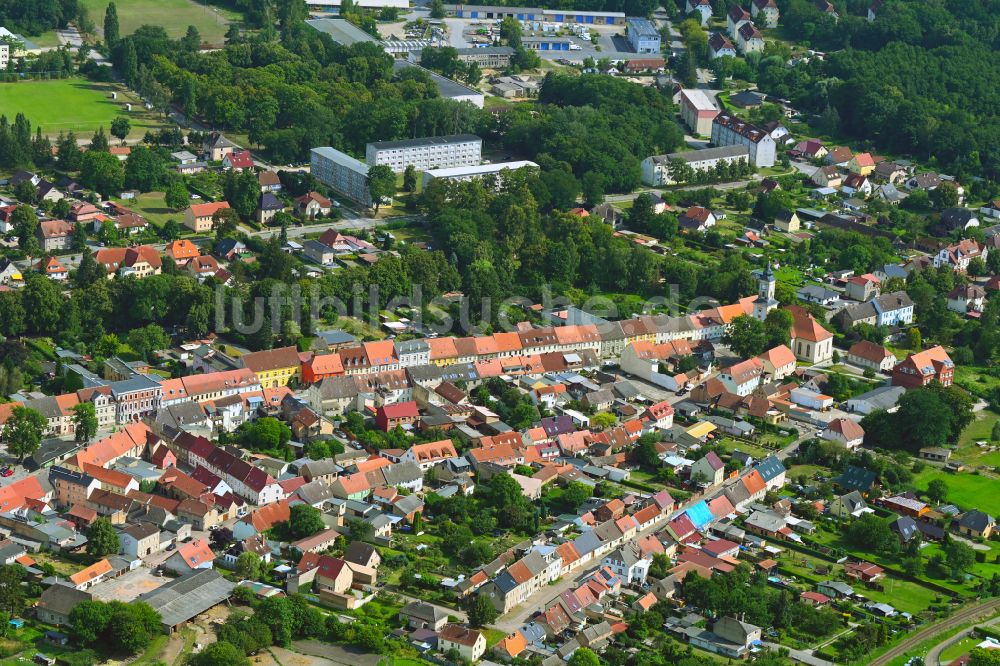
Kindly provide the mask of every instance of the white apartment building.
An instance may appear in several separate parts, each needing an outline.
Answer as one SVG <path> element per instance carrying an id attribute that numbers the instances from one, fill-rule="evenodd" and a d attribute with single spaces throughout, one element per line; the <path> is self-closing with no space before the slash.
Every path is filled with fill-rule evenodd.
<path id="1" fill-rule="evenodd" d="M 748 161 L 749 152 L 746 146 L 740 145 L 730 145 L 707 149 L 660 155 L 649 156 L 641 163 L 642 175 L 642 182 L 653 187 L 675 184 L 675 180 L 671 176 L 670 169 L 675 160 L 680 160 L 684 162 L 695 171 L 704 171 L 712 169 L 721 163 L 729 164 L 741 161 Z"/>
<path id="2" fill-rule="evenodd" d="M 759 168 L 774 166 L 776 156 L 776 146 L 774 140 L 767 131 L 745 122 L 737 117 L 725 112 L 721 112 L 713 120 L 711 137 L 713 146 L 721 146 L 742 145 L 748 148 L 750 162 Z"/>
<path id="3" fill-rule="evenodd" d="M 482 139 L 477 136 L 469 134 L 443 136 L 368 143 L 366 149 L 366 161 L 369 166 L 388 165 L 395 173 L 401 173 L 410 165 L 421 171 L 444 168 L 474 166 L 481 162 L 482 148 Z"/>
<path id="4" fill-rule="evenodd" d="M 514 161 L 474 166 L 434 169 L 426 171 L 423 177 L 423 186 L 427 187 L 430 182 L 436 179 L 442 179 L 458 181 L 466 181 L 493 175 L 497 175 L 506 170 L 515 170 L 527 167 L 538 168 L 537 164 L 530 161 Z"/>
<path id="5" fill-rule="evenodd" d="M 9 61 L 10 53 L 10 45 L 4 42 L 0 42 L 0 69 L 6 69 L 8 65 Z"/>

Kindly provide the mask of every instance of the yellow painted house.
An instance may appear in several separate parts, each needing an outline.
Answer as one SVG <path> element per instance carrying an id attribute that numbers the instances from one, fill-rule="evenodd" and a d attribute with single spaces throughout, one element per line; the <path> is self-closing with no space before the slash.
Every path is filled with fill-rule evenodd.
<path id="1" fill-rule="evenodd" d="M 276 388 L 288 385 L 292 378 L 298 379 L 301 366 L 298 350 L 294 345 L 270 350 L 248 353 L 242 357 L 244 366 L 254 372 L 263 388 Z"/>
<path id="2" fill-rule="evenodd" d="M 853 156 L 848 164 L 848 170 L 854 173 L 864 176 L 868 176 L 875 170 L 876 164 L 873 156 L 869 153 L 860 153 Z"/>

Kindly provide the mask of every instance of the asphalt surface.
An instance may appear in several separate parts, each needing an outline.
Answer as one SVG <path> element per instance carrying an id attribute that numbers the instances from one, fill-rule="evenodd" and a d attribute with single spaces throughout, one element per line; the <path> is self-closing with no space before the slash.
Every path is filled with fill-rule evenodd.
<path id="1" fill-rule="evenodd" d="M 980 602 L 963 606 L 952 616 L 942 621 L 924 628 L 910 635 L 894 647 L 870 662 L 868 666 L 886 666 L 898 657 L 904 656 L 916 649 L 924 642 L 934 637 L 947 632 L 967 622 L 973 621 L 994 614 L 1000 606 L 1000 598 L 992 598 Z"/>

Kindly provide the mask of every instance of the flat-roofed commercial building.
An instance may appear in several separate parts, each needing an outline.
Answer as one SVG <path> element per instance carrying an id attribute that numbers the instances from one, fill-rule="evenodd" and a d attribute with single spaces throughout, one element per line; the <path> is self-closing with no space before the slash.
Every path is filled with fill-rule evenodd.
<path id="1" fill-rule="evenodd" d="M 501 173 L 506 170 L 515 170 L 529 167 L 538 168 L 537 164 L 530 161 L 513 161 L 507 162 L 466 167 L 457 167 L 431 170 L 424 172 L 423 185 L 426 188 L 430 182 L 436 179 L 442 179 L 460 181 L 465 181 Z"/>
<path id="2" fill-rule="evenodd" d="M 463 48 L 457 49 L 458 55 L 458 59 L 463 62 L 475 62 L 479 67 L 495 69 L 504 69 L 510 66 L 511 60 L 515 50 L 511 47 L 501 46 L 499 47 L 471 48 Z"/>
<path id="3" fill-rule="evenodd" d="M 652 22 L 644 18 L 627 18 L 627 38 L 630 45 L 636 53 L 654 53 L 659 54 L 661 51 L 661 41 L 660 34 Z"/>
<path id="4" fill-rule="evenodd" d="M 626 21 L 626 15 L 622 12 L 546 9 L 525 7 L 505 6 L 470 5 L 452 5 L 446 4 L 444 8 L 447 15 L 451 17 L 474 19 L 501 19 L 509 17 L 522 21 L 587 24 L 606 25 L 624 25 Z"/>
<path id="5" fill-rule="evenodd" d="M 342 152 L 331 147 L 318 147 L 311 150 L 311 173 L 315 178 L 338 194 L 366 207 L 371 206 L 372 201 L 367 183 L 368 165 Z"/>
<path id="6" fill-rule="evenodd" d="M 421 171 L 452 167 L 474 166 L 481 162 L 482 150 L 482 139 L 472 134 L 461 134 L 433 137 L 368 143 L 366 149 L 366 160 L 369 166 L 387 165 L 396 173 L 402 172 L 410 165 Z"/>

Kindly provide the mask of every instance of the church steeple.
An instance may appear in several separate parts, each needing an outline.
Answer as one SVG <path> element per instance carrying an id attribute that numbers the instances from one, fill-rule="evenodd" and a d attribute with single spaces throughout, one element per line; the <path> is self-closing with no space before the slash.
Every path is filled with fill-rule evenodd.
<path id="1" fill-rule="evenodd" d="M 776 279 L 769 261 L 763 270 L 756 273 L 758 284 L 758 295 L 753 305 L 753 316 L 758 320 L 763 321 L 771 310 L 777 307 L 778 303 L 774 297 L 776 283 Z"/>

